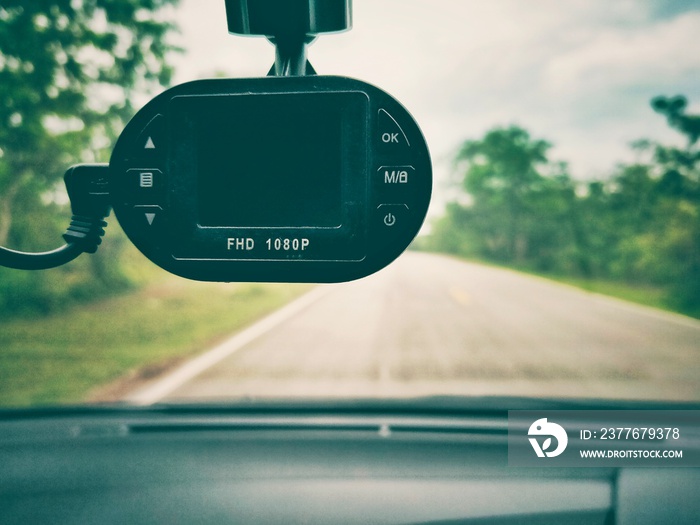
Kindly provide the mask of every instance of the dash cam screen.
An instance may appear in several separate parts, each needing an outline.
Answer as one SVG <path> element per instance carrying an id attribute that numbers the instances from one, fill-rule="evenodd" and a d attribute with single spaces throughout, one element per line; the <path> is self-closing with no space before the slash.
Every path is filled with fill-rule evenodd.
<path id="1" fill-rule="evenodd" d="M 223 227 L 338 227 L 342 221 L 342 112 L 336 96 L 332 95 L 300 93 L 296 94 L 246 95 L 201 97 L 196 103 L 195 116 L 197 135 L 197 172 L 199 224 L 203 226 Z"/>

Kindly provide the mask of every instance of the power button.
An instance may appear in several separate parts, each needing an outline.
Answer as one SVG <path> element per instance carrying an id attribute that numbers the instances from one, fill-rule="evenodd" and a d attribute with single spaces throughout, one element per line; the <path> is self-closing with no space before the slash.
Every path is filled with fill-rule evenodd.
<path id="1" fill-rule="evenodd" d="M 406 222 L 408 217 L 409 207 L 405 204 L 380 204 L 376 210 L 376 223 L 386 231 L 401 229 L 406 226 Z"/>

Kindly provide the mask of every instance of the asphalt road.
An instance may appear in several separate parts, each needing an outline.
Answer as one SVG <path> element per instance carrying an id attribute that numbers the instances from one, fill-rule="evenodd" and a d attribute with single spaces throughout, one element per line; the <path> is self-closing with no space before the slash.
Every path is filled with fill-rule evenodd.
<path id="1" fill-rule="evenodd" d="M 230 345 L 211 360 L 155 387 L 135 399 L 139 402 L 213 400 L 236 397 L 330 396 L 335 397 L 453 395 L 508 395 L 700 400 L 700 322 L 600 296 L 516 272 L 458 261 L 447 257 L 409 252 L 383 271 L 357 282 L 319 287 L 287 314 Z"/>

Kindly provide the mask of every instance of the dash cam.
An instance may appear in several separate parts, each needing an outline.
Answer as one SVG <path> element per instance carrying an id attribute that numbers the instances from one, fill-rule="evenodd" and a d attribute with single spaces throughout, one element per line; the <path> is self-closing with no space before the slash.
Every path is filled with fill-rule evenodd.
<path id="1" fill-rule="evenodd" d="M 225 0 L 229 32 L 236 35 L 264 37 L 275 46 L 275 62 L 265 78 L 204 80 L 183 84 L 167 90 L 146 104 L 127 125 L 114 147 L 109 164 L 83 164 L 70 167 L 65 176 L 73 217 L 64 237 L 65 245 L 50 252 L 28 253 L 0 247 L 0 266 L 28 270 L 52 268 L 68 263 L 82 253 L 94 253 L 101 241 L 111 207 L 127 236 L 142 253 L 165 270 L 187 278 L 206 281 L 305 282 L 339 282 L 362 278 L 385 267 L 404 251 L 420 229 L 428 208 L 432 185 L 431 163 L 427 145 L 416 122 L 394 97 L 368 83 L 344 77 L 318 76 L 307 59 L 307 46 L 321 34 L 347 31 L 351 26 L 351 0 Z"/>
<path id="2" fill-rule="evenodd" d="M 195 81 L 177 86 L 152 99 L 128 124 L 112 152 L 109 174 L 109 192 L 115 214 L 129 238 L 148 258 L 169 272 L 188 278 L 207 281 L 314 282 L 338 282 L 360 278 L 381 269 L 401 254 L 418 232 L 427 212 L 432 186 L 431 162 L 427 146 L 416 122 L 394 98 L 372 85 L 350 78 L 316 75 Z"/>

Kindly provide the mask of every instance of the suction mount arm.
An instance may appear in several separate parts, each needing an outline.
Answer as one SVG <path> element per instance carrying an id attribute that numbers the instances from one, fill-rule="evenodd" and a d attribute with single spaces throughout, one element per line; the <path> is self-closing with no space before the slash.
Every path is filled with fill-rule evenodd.
<path id="1" fill-rule="evenodd" d="M 229 33 L 244 36 L 265 36 L 276 48 L 275 63 L 269 72 L 268 76 L 297 76 L 314 75 L 315 71 L 307 59 L 307 47 L 319 34 L 341 32 L 352 28 L 352 0 L 226 0 L 226 8 Z"/>

